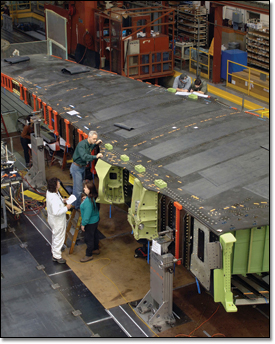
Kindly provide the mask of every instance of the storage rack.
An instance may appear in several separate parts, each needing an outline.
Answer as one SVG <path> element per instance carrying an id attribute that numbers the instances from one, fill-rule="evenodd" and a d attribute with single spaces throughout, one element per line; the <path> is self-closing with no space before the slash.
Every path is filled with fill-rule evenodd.
<path id="1" fill-rule="evenodd" d="M 178 6 L 177 13 L 177 36 L 178 40 L 189 42 L 193 42 L 194 46 L 199 46 L 203 47 L 207 45 L 208 33 L 208 27 L 207 22 L 208 16 L 207 9 L 203 6 L 199 6 L 197 7 L 189 5 Z M 198 40 L 198 32 L 199 34 L 199 43 Z"/>
<path id="2" fill-rule="evenodd" d="M 248 59 L 248 64 L 250 64 L 258 66 L 264 69 L 269 70 L 269 28 L 259 29 L 257 29 L 249 28 L 247 35 L 246 47 Z"/>

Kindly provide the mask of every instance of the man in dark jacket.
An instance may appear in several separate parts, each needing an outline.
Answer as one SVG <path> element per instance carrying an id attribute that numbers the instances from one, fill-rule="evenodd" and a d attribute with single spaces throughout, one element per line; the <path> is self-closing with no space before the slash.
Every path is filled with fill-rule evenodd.
<path id="1" fill-rule="evenodd" d="M 197 78 L 191 85 L 189 89 L 189 92 L 194 92 L 194 91 L 202 94 L 206 94 L 207 92 L 207 84 L 204 80 L 203 82 L 200 78 Z"/>
<path id="2" fill-rule="evenodd" d="M 71 165 L 70 170 L 73 180 L 73 193 L 76 197 L 76 201 L 73 204 L 76 210 L 80 208 L 81 198 L 81 194 L 83 191 L 83 182 L 85 175 L 85 170 L 87 163 L 99 158 L 103 157 L 102 153 L 98 153 L 97 155 L 91 155 L 91 153 L 97 144 L 98 146 L 102 141 L 97 139 L 98 137 L 97 132 L 93 131 L 89 131 L 88 138 L 79 142 L 74 152 L 73 157 L 73 162 Z"/>

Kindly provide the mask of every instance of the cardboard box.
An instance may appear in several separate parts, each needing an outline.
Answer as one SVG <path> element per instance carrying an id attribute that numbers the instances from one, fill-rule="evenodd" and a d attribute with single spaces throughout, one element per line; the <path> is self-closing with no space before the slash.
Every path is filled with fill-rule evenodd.
<path id="1" fill-rule="evenodd" d="M 255 76 L 259 78 L 260 78 L 260 76 L 261 72 L 253 69 L 250 69 L 250 76 Z M 249 70 L 248 69 L 244 69 L 243 72 L 247 73 L 247 78 L 249 74 Z M 265 73 L 267 81 L 269 81 L 269 75 L 266 75 Z"/>

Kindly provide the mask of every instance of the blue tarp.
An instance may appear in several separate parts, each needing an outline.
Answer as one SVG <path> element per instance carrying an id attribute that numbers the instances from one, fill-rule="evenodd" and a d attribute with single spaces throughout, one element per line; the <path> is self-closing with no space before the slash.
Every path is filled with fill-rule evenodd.
<path id="1" fill-rule="evenodd" d="M 226 80 L 227 66 L 227 61 L 229 60 L 247 66 L 247 52 L 237 49 L 232 49 L 234 50 L 230 50 L 222 51 L 221 66 L 221 78 Z M 241 71 L 246 68 L 244 67 L 230 63 L 229 64 L 229 73 L 237 72 Z M 229 82 L 231 81 L 231 77 L 229 77 Z"/>

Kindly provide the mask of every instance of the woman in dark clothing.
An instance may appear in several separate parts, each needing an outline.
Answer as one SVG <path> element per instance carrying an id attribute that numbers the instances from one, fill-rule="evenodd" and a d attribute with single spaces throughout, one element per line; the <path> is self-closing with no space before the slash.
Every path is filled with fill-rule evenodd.
<path id="1" fill-rule="evenodd" d="M 28 144 L 32 142 L 31 141 L 30 134 L 34 132 L 33 126 L 33 122 L 31 118 L 31 116 L 30 114 L 27 118 L 27 124 L 25 125 L 20 138 L 21 144 L 23 148 L 24 152 L 24 156 L 26 164 L 26 167 L 30 167 L 30 162 L 29 149 Z"/>
<path id="2" fill-rule="evenodd" d="M 97 191 L 92 181 L 86 181 L 84 187 L 84 192 L 87 196 L 81 204 L 80 207 L 82 220 L 81 223 L 81 229 L 84 233 L 84 239 L 87 246 L 85 258 L 80 259 L 80 262 L 85 262 L 89 261 L 93 259 L 93 254 L 99 254 L 99 232 L 97 228 L 99 220 L 99 212 L 98 207 L 95 201 L 97 197 Z"/>

